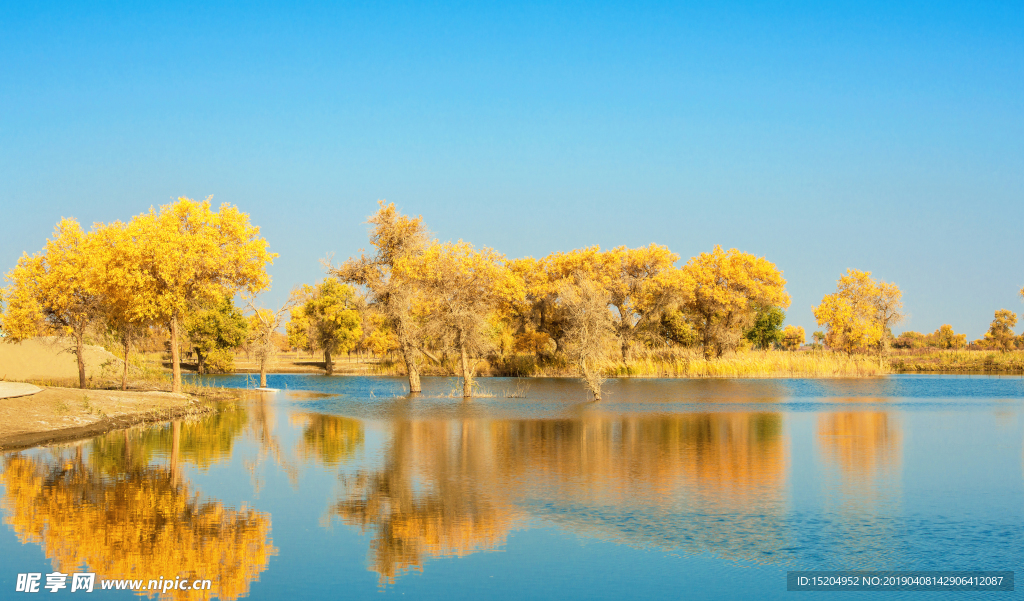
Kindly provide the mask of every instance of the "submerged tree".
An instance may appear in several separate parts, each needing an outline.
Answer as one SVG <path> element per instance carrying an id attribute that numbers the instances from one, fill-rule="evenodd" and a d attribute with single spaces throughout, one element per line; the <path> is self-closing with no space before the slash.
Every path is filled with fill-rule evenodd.
<path id="1" fill-rule="evenodd" d="M 248 302 L 249 306 L 253 313 L 249 318 L 249 335 L 246 345 L 250 352 L 255 355 L 260 368 L 260 388 L 267 388 L 267 371 L 269 363 L 277 352 L 277 345 L 275 341 L 275 334 L 284 321 L 284 315 L 293 308 L 297 300 L 294 295 L 276 311 L 263 308 L 257 308 L 253 299 Z"/>
<path id="2" fill-rule="evenodd" d="M 368 290 L 370 303 L 387 319 L 389 328 L 395 335 L 407 372 L 411 394 L 421 392 L 419 371 L 420 357 L 422 349 L 420 325 L 414 317 L 414 308 L 421 294 L 418 282 L 394 270 L 399 261 L 415 258 L 423 253 L 429 242 L 429 235 L 421 217 L 413 218 L 400 214 L 393 204 L 379 201 L 380 209 L 367 220 L 372 226 L 370 232 L 370 242 L 377 249 L 374 255 L 361 255 L 357 258 L 351 258 L 330 272 L 343 281 L 363 286 Z"/>
<path id="3" fill-rule="evenodd" d="M 609 305 L 609 295 L 606 289 L 586 276 L 579 276 L 574 283 L 562 282 L 559 299 L 566 316 L 566 325 L 565 334 L 567 353 L 580 372 L 586 386 L 593 395 L 595 401 L 602 400 L 601 389 L 605 379 L 602 370 L 602 364 L 607 356 L 607 348 L 614 340 L 614 324 Z"/>
<path id="4" fill-rule="evenodd" d="M 417 281 L 422 288 L 425 298 L 422 309 L 426 315 L 427 327 L 434 338 L 459 352 L 464 398 L 471 398 L 476 359 L 494 346 L 494 321 L 499 310 L 523 298 L 523 282 L 503 263 L 505 258 L 487 247 L 478 251 L 469 244 L 461 241 L 457 243 L 432 244 L 424 253 L 400 260 L 395 269 L 404 279 Z"/>

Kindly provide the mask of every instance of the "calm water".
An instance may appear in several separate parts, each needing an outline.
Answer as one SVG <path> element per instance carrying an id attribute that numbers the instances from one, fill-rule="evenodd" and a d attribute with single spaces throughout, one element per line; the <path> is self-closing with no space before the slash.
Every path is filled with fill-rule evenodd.
<path id="1" fill-rule="evenodd" d="M 114 432 L 82 443 L 6 454 L 0 474 L 0 598 L 15 598 L 15 576 L 21 572 L 93 571 L 102 579 L 195 576 L 212 579 L 213 595 L 223 599 L 364 598 L 405 595 L 416 598 L 846 598 L 850 593 L 787 593 L 786 570 L 824 569 L 891 570 L 1017 570 L 1024 558 L 1024 380 L 1018 377 L 901 376 L 866 380 L 636 380 L 609 382 L 607 401 L 593 404 L 574 380 L 480 380 L 489 397 L 464 402 L 451 394 L 460 388 L 456 379 L 424 379 L 425 394 L 409 400 L 403 379 L 282 375 L 269 377 L 278 394 L 257 394 L 237 408 L 201 419 Z M 1013 598 L 1017 593 L 861 593 L 856 598 Z M 221 386 L 251 387 L 251 379 L 233 376 L 212 379 Z M 93 597 L 129 598 L 130 592 L 92 592 Z"/>

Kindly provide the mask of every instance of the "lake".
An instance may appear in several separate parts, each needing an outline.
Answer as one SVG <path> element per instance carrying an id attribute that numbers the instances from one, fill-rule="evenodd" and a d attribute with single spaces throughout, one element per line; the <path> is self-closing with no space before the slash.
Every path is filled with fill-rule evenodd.
<path id="1" fill-rule="evenodd" d="M 1 475 L 0 598 L 20 598 L 15 580 L 25 573 L 76 572 L 96 573 L 96 597 L 130 598 L 130 591 L 98 591 L 100 579 L 209 579 L 206 592 L 169 591 L 165 598 L 195 599 L 378 598 L 605 599 L 644 598 L 730 599 L 835 598 L 835 593 L 786 592 L 789 570 L 1015 570 L 1024 556 L 1024 379 L 1017 377 L 906 375 L 867 379 L 678 380 L 638 379 L 608 381 L 605 401 L 591 403 L 579 382 L 569 379 L 479 379 L 483 397 L 463 402 L 456 378 L 424 378 L 424 393 L 409 399 L 404 378 L 300 375 L 270 375 L 276 393 L 247 392 L 247 400 L 216 415 L 113 432 L 79 443 L 4 454 Z M 1011 592 L 861 593 L 857 598 L 1012 598 Z M 251 376 L 204 377 L 216 386 L 252 388 Z"/>

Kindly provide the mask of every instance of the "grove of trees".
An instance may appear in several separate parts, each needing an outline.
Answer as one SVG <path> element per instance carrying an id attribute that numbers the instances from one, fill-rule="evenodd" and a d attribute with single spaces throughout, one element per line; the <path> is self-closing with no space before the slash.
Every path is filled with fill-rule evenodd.
<path id="1" fill-rule="evenodd" d="M 87 330 L 104 326 L 118 331 L 126 352 L 138 330 L 154 324 L 165 324 L 169 331 L 173 392 L 182 392 L 180 345 L 186 326 L 202 367 L 209 352 L 240 342 L 238 318 L 223 304 L 238 292 L 254 294 L 270 286 L 266 266 L 276 258 L 247 215 L 228 203 L 213 211 L 209 199 L 199 202 L 184 197 L 175 202 L 136 216 L 127 223 L 97 224 L 87 233 L 74 219 L 62 219 L 41 253 L 23 256 L 6 278 L 11 282 L 5 293 L 6 306 L 2 321 L 7 343 L 45 335 L 71 337 L 78 362 L 80 387 L 87 387 L 83 351 Z"/>
<path id="2" fill-rule="evenodd" d="M 288 346 L 323 355 L 324 369 L 331 375 L 335 356 L 354 350 L 397 359 L 412 394 L 422 391 L 420 374 L 449 372 L 462 378 L 462 397 L 474 396 L 474 380 L 483 365 L 504 373 L 530 374 L 539 366 L 553 366 L 580 376 L 595 400 L 599 399 L 607 365 L 684 349 L 711 362 L 739 349 L 798 349 L 807 342 L 803 327 L 784 324 L 790 301 L 782 271 L 766 258 L 718 246 L 679 265 L 680 257 L 663 245 L 603 250 L 595 246 L 533 258 L 509 259 L 490 248 L 435 240 L 421 217 L 409 217 L 384 200 L 368 220 L 371 251 L 337 264 L 326 263 L 327 277 L 318 283 L 298 287 L 278 310 L 258 308 L 253 299 L 271 283 L 266 268 L 276 256 L 246 215 L 227 203 L 214 211 L 210 201 L 180 200 L 136 216 L 125 223 L 96 224 L 87 232 L 73 219 L 62 219 L 40 253 L 23 256 L 7 275 L 10 285 L 0 292 L 0 325 L 8 343 L 46 334 L 65 338 L 78 359 L 79 385 L 87 386 L 83 350 L 89 331 L 102 331 L 122 349 L 125 359 L 133 346 L 156 329 L 166 332 L 174 392 L 181 391 L 181 344 L 194 354 L 198 372 L 229 370 L 237 347 L 255 355 L 260 367 L 260 385 L 265 388 L 268 365 L 286 329 Z M 813 311 L 821 331 L 813 333 L 814 345 L 849 354 L 873 353 L 883 362 L 890 347 L 963 349 L 968 341 L 947 324 L 928 335 L 907 331 L 896 339 L 891 330 L 905 318 L 899 286 L 877 280 L 868 272 L 849 269 Z M 1017 315 L 1000 309 L 979 346 L 1002 350 L 1024 347 L 1024 340 L 1013 333 Z M 248 316 L 233 303 L 238 293 L 247 301 Z M 126 360 L 121 387 L 128 381 Z"/>

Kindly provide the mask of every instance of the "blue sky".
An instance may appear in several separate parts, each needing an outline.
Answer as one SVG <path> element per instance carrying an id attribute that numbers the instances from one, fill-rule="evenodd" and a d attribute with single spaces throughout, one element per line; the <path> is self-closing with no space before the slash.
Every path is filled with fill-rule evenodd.
<path id="1" fill-rule="evenodd" d="M 384 198 L 410 214 L 422 214 L 439 239 L 463 239 L 517 257 L 590 246 L 665 244 L 685 259 L 719 244 L 768 257 L 784 271 L 793 300 L 788 322 L 816 330 L 811 310 L 848 267 L 867 270 L 902 287 L 909 318 L 901 329 L 932 331 L 945 322 L 972 338 L 982 336 L 996 308 L 1024 311 L 1018 292 L 1024 284 L 1020 211 L 1024 205 L 1024 3 L 993 3 L 597 3 L 144 3 L 0 3 L 0 271 L 9 271 L 23 251 L 37 252 L 62 215 L 85 222 L 123 220 L 182 195 L 235 204 L 251 215 L 280 257 L 271 269 L 274 282 L 267 304 L 280 303 L 292 287 L 324 277 L 318 260 L 331 252 L 340 260 L 366 246 L 366 218 Z"/>

